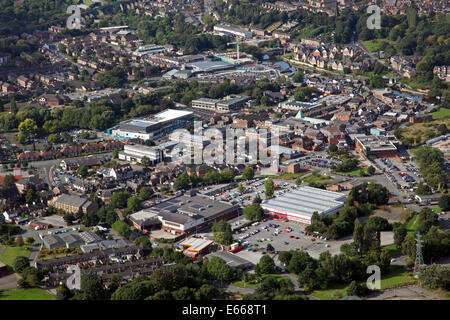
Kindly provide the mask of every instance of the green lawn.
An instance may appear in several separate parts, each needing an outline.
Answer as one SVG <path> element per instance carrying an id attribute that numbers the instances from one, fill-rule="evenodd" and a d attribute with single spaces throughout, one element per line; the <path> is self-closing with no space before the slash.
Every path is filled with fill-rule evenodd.
<path id="1" fill-rule="evenodd" d="M 381 281 L 380 285 L 382 290 L 394 287 L 401 285 L 412 284 L 417 282 L 417 280 L 411 277 L 405 270 L 404 266 L 396 265 L 391 265 L 389 273 L 381 276 Z M 331 284 L 328 289 L 322 290 L 314 290 L 311 295 L 322 300 L 334 300 L 338 299 L 347 295 L 347 288 L 350 284 Z"/>
<path id="2" fill-rule="evenodd" d="M 245 287 L 244 285 L 244 281 L 237 281 L 233 282 L 233 285 L 240 287 L 252 288 L 256 288 L 260 285 L 254 280 L 253 281 L 245 282 Z M 283 277 L 279 274 L 266 274 L 262 275 L 262 280 L 266 279 L 267 278 L 281 278 Z"/>
<path id="3" fill-rule="evenodd" d="M 365 176 L 365 173 L 367 173 L 367 169 L 365 168 L 357 168 L 351 171 L 345 172 L 335 172 L 336 174 L 346 176 L 361 177 Z"/>
<path id="4" fill-rule="evenodd" d="M 326 184 L 332 181 L 332 179 L 328 176 L 323 176 L 315 172 L 312 173 L 312 174 L 302 179 L 304 183 L 310 184 L 311 183 L 315 183 L 319 184 L 323 183 Z"/>
<path id="5" fill-rule="evenodd" d="M 389 274 L 386 275 L 381 277 L 381 289 L 385 289 L 405 284 L 411 284 L 417 282 L 417 280 L 410 276 L 406 271 L 404 266 L 398 265 L 391 265 Z"/>
<path id="6" fill-rule="evenodd" d="M 450 109 L 446 108 L 440 108 L 439 110 L 433 113 L 432 112 L 433 119 L 438 120 L 443 119 L 449 117 L 450 117 Z"/>
<path id="7" fill-rule="evenodd" d="M 336 297 L 345 297 L 347 294 L 347 289 L 348 285 L 344 284 L 332 284 L 328 289 L 320 290 L 314 290 L 311 294 L 311 296 L 313 296 L 319 299 L 324 300 L 336 300 Z"/>
<path id="8" fill-rule="evenodd" d="M 394 44 L 395 42 L 385 39 L 374 39 L 376 40 L 363 41 L 364 46 L 371 52 L 379 51 L 381 46 L 382 42 L 387 42 L 391 44 Z"/>
<path id="9" fill-rule="evenodd" d="M 432 209 L 434 213 L 438 213 L 442 211 L 444 211 L 439 207 L 434 207 L 436 208 L 432 208 Z"/>
<path id="10" fill-rule="evenodd" d="M 306 174 L 308 172 L 301 172 L 299 173 L 286 173 L 279 175 L 264 175 L 264 177 L 269 177 L 273 179 L 290 180 L 296 179 Z"/>
<path id="11" fill-rule="evenodd" d="M 391 258 L 392 257 L 401 255 L 401 250 L 399 250 L 395 244 L 390 244 L 392 245 L 389 245 L 382 247 L 382 250 L 389 252 Z"/>
<path id="12" fill-rule="evenodd" d="M 46 291 L 42 289 L 36 288 L 33 288 L 29 289 L 19 289 L 4 291 L 0 291 L 0 300 L 55 300 L 55 297 Z"/>
<path id="13" fill-rule="evenodd" d="M 419 217 L 418 213 L 417 215 L 416 213 L 408 222 L 406 225 L 406 230 L 407 228 L 408 233 L 411 232 L 415 232 L 417 230 L 418 226 L 417 222 Z"/>
<path id="14" fill-rule="evenodd" d="M 13 265 L 14 259 L 19 256 L 22 256 L 29 257 L 31 252 L 29 247 L 23 246 L 24 247 L 7 246 L 0 254 L 0 261 L 12 267 Z"/>

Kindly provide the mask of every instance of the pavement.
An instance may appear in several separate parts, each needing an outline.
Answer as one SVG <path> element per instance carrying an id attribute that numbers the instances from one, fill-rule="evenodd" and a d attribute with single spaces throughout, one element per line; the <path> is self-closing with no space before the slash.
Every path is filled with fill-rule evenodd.
<path id="1" fill-rule="evenodd" d="M 15 273 L 11 273 L 11 274 L 1 277 L 0 278 L 0 290 L 7 290 L 16 289 L 17 287 L 17 281 L 21 278 Z"/>
<path id="2" fill-rule="evenodd" d="M 367 300 L 444 300 L 442 297 L 432 292 L 420 287 L 416 285 L 408 286 L 399 288 L 383 290 L 378 292 L 375 292 L 364 298 Z"/>

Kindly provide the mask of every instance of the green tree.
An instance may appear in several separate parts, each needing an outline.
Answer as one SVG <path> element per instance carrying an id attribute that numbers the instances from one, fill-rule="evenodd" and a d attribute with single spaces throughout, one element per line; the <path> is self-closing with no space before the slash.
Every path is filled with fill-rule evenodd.
<path id="1" fill-rule="evenodd" d="M 4 176 L 4 181 L 3 185 L 7 188 L 10 188 L 15 185 L 16 180 L 13 174 L 8 174 Z"/>
<path id="2" fill-rule="evenodd" d="M 118 192 L 114 193 L 113 194 L 110 199 L 110 202 L 113 207 L 119 208 L 123 208 L 127 206 L 127 201 L 131 196 L 132 195 L 128 192 L 126 191 L 122 192 Z"/>
<path id="3" fill-rule="evenodd" d="M 292 80 L 296 83 L 303 83 L 304 77 L 302 73 L 298 72 L 292 77 Z"/>
<path id="4" fill-rule="evenodd" d="M 334 153 L 338 151 L 338 148 L 336 144 L 331 143 L 329 146 L 328 150 L 330 153 Z"/>
<path id="5" fill-rule="evenodd" d="M 298 87 L 294 93 L 294 97 L 296 101 L 306 101 L 315 91 L 313 88 L 309 87 Z"/>
<path id="6" fill-rule="evenodd" d="M 27 118 L 19 124 L 18 128 L 19 132 L 19 135 L 23 136 L 25 140 L 29 140 L 28 139 L 36 134 L 38 130 L 38 127 L 34 119 Z"/>
<path id="7" fill-rule="evenodd" d="M 292 252 L 290 251 L 281 251 L 278 256 L 278 260 L 286 266 L 288 265 L 292 257 Z"/>
<path id="8" fill-rule="evenodd" d="M 261 221 L 264 215 L 264 210 L 261 206 L 260 204 L 252 204 L 252 205 L 245 207 L 244 212 L 245 218 L 252 221 Z"/>
<path id="9" fill-rule="evenodd" d="M 141 209 L 141 200 L 139 197 L 135 196 L 131 196 L 131 197 L 127 199 L 127 208 L 133 212 L 135 212 Z"/>
<path id="10" fill-rule="evenodd" d="M 270 256 L 266 255 L 263 255 L 260 259 L 260 260 L 257 266 L 258 266 L 259 272 L 262 274 L 269 274 L 274 272 L 275 268 L 275 264 L 273 260 Z"/>
<path id="11" fill-rule="evenodd" d="M 374 75 L 370 80 L 370 85 L 375 88 L 383 88 L 387 85 L 386 84 L 382 76 L 378 75 Z"/>
<path id="12" fill-rule="evenodd" d="M 245 180 L 252 180 L 254 177 L 254 171 L 253 167 L 247 166 L 246 166 L 243 171 L 242 176 Z"/>
<path id="13" fill-rule="evenodd" d="M 239 192 L 244 193 L 246 190 L 246 188 L 244 187 L 242 183 L 241 182 L 238 186 L 238 190 Z"/>
<path id="14" fill-rule="evenodd" d="M 139 197 L 144 201 L 149 199 L 153 196 L 154 192 L 150 187 L 144 186 L 139 191 Z"/>
<path id="15" fill-rule="evenodd" d="M 248 166 L 246 167 L 245 167 L 243 172 L 242 173 L 242 177 L 246 180 L 252 180 L 255 175 L 255 169 L 254 171 L 253 167 Z"/>
<path id="16" fill-rule="evenodd" d="M 22 273 L 22 271 L 26 268 L 30 266 L 29 260 L 27 257 L 21 256 L 19 256 L 15 258 L 13 264 L 13 268 L 16 273 Z"/>
<path id="17" fill-rule="evenodd" d="M 143 166 L 148 167 L 151 165 L 151 160 L 146 156 L 144 156 L 141 160 L 140 162 Z"/>
<path id="18" fill-rule="evenodd" d="M 438 203 L 440 208 L 444 211 L 446 211 L 450 210 L 450 195 L 448 194 L 443 194 L 440 198 Z"/>
<path id="19" fill-rule="evenodd" d="M 209 273 L 210 274 L 217 279 L 222 281 L 229 282 L 233 281 L 236 277 L 236 273 L 231 266 L 228 265 L 224 260 L 219 257 L 212 257 L 207 263 L 207 269 Z"/>
<path id="20" fill-rule="evenodd" d="M 72 296 L 71 292 L 68 288 L 64 282 L 63 284 L 59 285 L 57 289 L 56 300 L 69 300 Z"/>
<path id="21" fill-rule="evenodd" d="M 88 176 L 88 170 L 86 166 L 82 165 L 77 169 L 76 173 L 82 177 L 85 178 Z"/>
<path id="22" fill-rule="evenodd" d="M 229 245 L 232 243 L 233 239 L 231 228 L 231 225 L 224 220 L 222 220 L 218 222 L 214 222 L 212 228 L 214 240 L 216 242 L 225 245 Z"/>
<path id="23" fill-rule="evenodd" d="M 186 173 L 182 173 L 184 174 L 179 175 L 174 182 L 173 186 L 175 190 L 177 190 L 184 189 L 188 187 L 190 183 L 190 179 L 188 174 Z"/>
<path id="24" fill-rule="evenodd" d="M 401 225 L 393 229 L 394 237 L 394 244 L 399 248 L 401 248 L 403 242 L 407 234 L 407 230 L 405 226 L 403 225 Z"/>
<path id="25" fill-rule="evenodd" d="M 83 300 L 104 300 L 106 297 L 106 293 L 104 288 L 99 279 L 96 275 L 86 274 L 81 277 L 81 285 L 80 289 L 81 293 L 81 296 Z"/>
<path id="26" fill-rule="evenodd" d="M 274 183 L 272 179 L 270 178 L 268 178 L 265 183 L 265 194 L 266 198 L 272 198 L 274 193 L 275 188 L 274 187 Z"/>
<path id="27" fill-rule="evenodd" d="M 135 240 L 136 245 L 137 245 L 141 244 L 144 249 L 150 249 L 152 248 L 152 244 L 150 240 L 146 237 L 145 236 L 141 236 Z"/>
<path id="28" fill-rule="evenodd" d="M 13 98 L 11 98 L 10 103 L 10 111 L 12 115 L 16 115 L 16 114 L 18 110 L 17 104 L 15 99 Z"/>
<path id="29" fill-rule="evenodd" d="M 15 239 L 15 242 L 16 246 L 20 246 L 19 247 L 23 246 L 24 243 L 23 238 L 23 237 L 19 235 L 19 237 L 18 235 Z"/>
<path id="30" fill-rule="evenodd" d="M 33 273 L 27 275 L 26 280 L 29 286 L 33 288 L 39 287 L 40 285 L 40 280 L 37 274 Z"/>
<path id="31" fill-rule="evenodd" d="M 112 224 L 112 228 L 121 236 L 127 238 L 128 238 L 131 232 L 130 227 L 124 221 L 118 220 Z"/>

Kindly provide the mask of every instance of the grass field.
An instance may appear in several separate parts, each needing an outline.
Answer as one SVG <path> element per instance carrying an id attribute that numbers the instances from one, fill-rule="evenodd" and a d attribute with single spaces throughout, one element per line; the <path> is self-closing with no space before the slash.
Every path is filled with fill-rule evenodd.
<path id="1" fill-rule="evenodd" d="M 363 177 L 364 176 L 367 174 L 367 168 L 357 168 L 351 171 L 345 172 L 334 172 L 337 174 L 345 176 L 359 177 Z"/>
<path id="2" fill-rule="evenodd" d="M 416 231 L 418 227 L 417 220 L 418 222 L 419 215 L 417 214 L 415 214 L 408 222 L 406 225 L 406 230 L 407 228 L 408 233 Z"/>
<path id="3" fill-rule="evenodd" d="M 387 42 L 391 44 L 396 44 L 393 41 L 385 39 L 374 39 L 376 40 L 363 41 L 364 46 L 371 52 L 379 51 L 382 43 L 385 42 Z"/>
<path id="4" fill-rule="evenodd" d="M 244 281 L 237 281 L 233 282 L 233 285 L 240 287 L 252 288 L 256 288 L 260 285 L 254 280 L 253 281 L 245 282 L 245 287 L 244 285 Z M 279 274 L 264 274 L 266 275 L 262 275 L 262 280 L 266 279 L 267 278 L 281 278 L 283 277 Z"/>
<path id="5" fill-rule="evenodd" d="M 382 290 L 402 285 L 406 285 L 415 283 L 418 281 L 411 277 L 405 269 L 404 266 L 396 265 L 391 265 L 389 273 L 385 275 L 381 275 L 380 286 Z M 347 295 L 347 289 L 350 284 L 332 284 L 328 289 L 322 290 L 316 290 L 311 293 L 311 295 L 322 300 L 334 300 L 338 299 Z"/>
<path id="6" fill-rule="evenodd" d="M 29 257 L 31 252 L 29 248 L 30 247 L 22 246 L 24 247 L 7 246 L 0 254 L 0 261 L 12 267 L 13 265 L 14 259 L 19 256 L 22 256 Z"/>
<path id="7" fill-rule="evenodd" d="M 319 174 L 315 172 L 312 173 L 312 174 L 302 179 L 304 183 L 310 184 L 311 183 L 322 184 L 326 184 L 332 181 L 332 179 L 328 176 L 324 176 Z"/>
<path id="8" fill-rule="evenodd" d="M 412 284 L 417 282 L 417 280 L 410 276 L 407 271 L 406 271 L 404 266 L 398 265 L 391 265 L 389 274 L 386 275 L 381 277 L 381 289 L 385 289 L 393 287 L 400 285 Z"/>
<path id="9" fill-rule="evenodd" d="M 332 286 L 331 284 L 329 289 L 320 290 L 316 290 L 311 293 L 311 296 L 313 296 L 319 299 L 324 300 L 335 300 L 340 298 L 341 297 L 345 297 L 347 294 L 347 289 L 348 285 L 342 284 L 333 284 Z"/>
<path id="10" fill-rule="evenodd" d="M 273 179 L 291 180 L 296 179 L 306 174 L 308 172 L 301 172 L 299 173 L 286 173 L 279 175 L 264 175 L 265 177 L 269 177 Z"/>
<path id="11" fill-rule="evenodd" d="M 403 138 L 410 139 L 416 142 L 416 145 L 424 143 L 427 140 L 440 135 L 437 129 L 440 124 L 445 124 L 448 128 L 450 125 L 450 118 L 443 118 L 442 116 L 448 111 L 441 111 L 442 109 L 437 112 L 439 117 L 434 120 L 429 122 L 417 123 L 409 125 L 408 128 L 403 129 L 401 134 Z M 434 118 L 436 113 L 433 113 L 433 118 Z"/>
<path id="12" fill-rule="evenodd" d="M 29 289 L 19 289 L 4 291 L 0 291 L 0 300 L 55 300 L 55 297 L 46 291 L 42 289 L 36 288 L 33 288 Z"/>
<path id="13" fill-rule="evenodd" d="M 433 113 L 432 112 L 433 119 L 438 120 L 450 117 L 450 109 L 444 108 L 440 108 L 439 110 Z"/>
<path id="14" fill-rule="evenodd" d="M 382 247 L 383 252 L 384 251 L 387 251 L 389 253 L 390 257 L 393 257 L 401 255 L 401 250 L 397 248 L 398 247 L 394 244 L 393 244 Z"/>

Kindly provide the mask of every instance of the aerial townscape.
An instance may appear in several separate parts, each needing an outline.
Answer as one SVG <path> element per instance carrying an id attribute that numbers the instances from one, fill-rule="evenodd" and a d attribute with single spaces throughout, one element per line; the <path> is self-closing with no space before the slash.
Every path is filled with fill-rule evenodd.
<path id="1" fill-rule="evenodd" d="M 221 300 L 251 304 L 253 300 L 300 300 L 296 304 L 317 300 L 450 300 L 450 1 L 425 0 L 129 0 L 29 1 L 1 1 L 0 16 L 0 300 Z M 218 314 L 227 310 L 199 309 L 186 303 L 183 314 Z M 240 311 L 241 315 L 265 312 L 267 306 Z"/>

